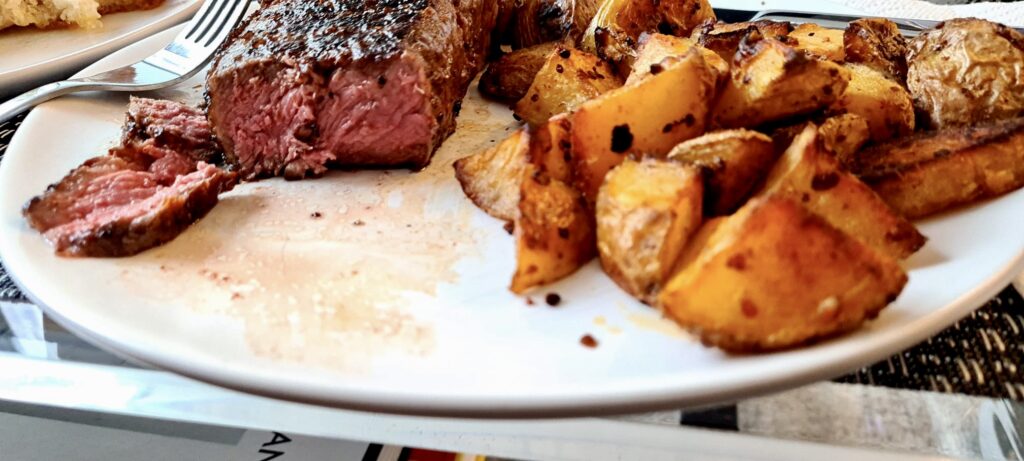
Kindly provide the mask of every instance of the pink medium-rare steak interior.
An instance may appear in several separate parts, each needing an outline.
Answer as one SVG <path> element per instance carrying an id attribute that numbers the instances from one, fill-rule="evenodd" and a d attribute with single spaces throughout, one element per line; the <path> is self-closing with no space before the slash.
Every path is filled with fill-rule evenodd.
<path id="1" fill-rule="evenodd" d="M 396 153 L 406 153 L 404 161 L 416 165 L 426 160 L 418 156 L 429 156 L 430 144 L 438 125 L 427 110 L 425 85 L 429 85 L 422 70 L 413 59 L 400 59 L 379 73 L 356 69 L 335 71 L 329 83 L 327 95 L 318 107 L 317 124 L 321 131 L 317 141 L 318 150 L 345 153 L 347 165 L 372 165 L 381 158 Z"/>
<path id="2" fill-rule="evenodd" d="M 220 100 L 231 102 L 217 104 L 211 111 L 209 117 L 222 144 L 241 176 L 246 179 L 283 175 L 287 172 L 300 178 L 307 173 L 320 174 L 326 169 L 326 163 L 333 158 L 330 154 L 317 156 L 310 144 L 316 129 L 316 106 L 321 83 L 305 81 L 295 69 L 284 68 L 279 71 L 270 71 L 248 78 L 222 80 L 219 87 Z"/>

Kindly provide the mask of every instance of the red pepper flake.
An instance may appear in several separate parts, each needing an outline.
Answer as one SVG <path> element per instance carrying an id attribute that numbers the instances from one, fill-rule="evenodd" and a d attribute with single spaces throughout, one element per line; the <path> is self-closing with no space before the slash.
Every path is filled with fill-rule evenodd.
<path id="1" fill-rule="evenodd" d="M 526 304 L 529 306 L 534 306 L 535 304 L 534 300 L 530 297 L 526 297 L 525 300 Z"/>
<path id="2" fill-rule="evenodd" d="M 597 347 L 599 343 L 591 334 L 586 334 L 580 338 L 580 344 L 588 348 L 593 349 Z"/>
<path id="3" fill-rule="evenodd" d="M 363 220 L 359 219 L 351 223 L 354 225 L 352 226 L 357 226 L 357 227 L 366 225 L 365 224 L 365 222 Z"/>

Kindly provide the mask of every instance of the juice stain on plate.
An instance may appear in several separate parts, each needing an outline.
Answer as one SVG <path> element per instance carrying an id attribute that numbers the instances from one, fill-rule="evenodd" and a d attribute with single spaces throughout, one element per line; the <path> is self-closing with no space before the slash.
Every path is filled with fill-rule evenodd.
<path id="1" fill-rule="evenodd" d="M 372 358 L 387 354 L 430 355 L 436 340 L 430 321 L 424 319 L 411 297 L 433 296 L 440 284 L 457 282 L 456 264 L 465 257 L 481 257 L 483 236 L 470 222 L 476 209 L 466 204 L 450 163 L 485 146 L 488 134 L 503 131 L 508 121 L 491 124 L 477 122 L 460 127 L 439 152 L 430 166 L 417 173 L 401 170 L 335 171 L 320 179 L 292 182 L 276 179 L 244 184 L 222 197 L 221 203 L 206 217 L 169 244 L 124 261 L 123 277 L 145 297 L 167 299 L 204 313 L 227 316 L 244 324 L 246 342 L 256 356 L 349 371 L 372 365 Z"/>
<path id="2" fill-rule="evenodd" d="M 658 333 L 663 335 L 686 340 L 695 341 L 694 337 L 680 327 L 670 319 L 666 318 L 657 310 L 653 308 L 645 306 L 628 306 L 623 303 L 616 303 L 619 310 L 629 323 L 632 326 L 638 329 Z M 638 309 L 644 309 L 644 312 L 638 312 Z"/>

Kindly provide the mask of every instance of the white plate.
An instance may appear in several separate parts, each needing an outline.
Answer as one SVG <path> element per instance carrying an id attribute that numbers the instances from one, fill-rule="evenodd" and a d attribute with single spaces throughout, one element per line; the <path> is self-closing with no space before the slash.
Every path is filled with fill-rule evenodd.
<path id="1" fill-rule="evenodd" d="M 64 78 L 103 56 L 155 33 L 187 20 L 200 6 L 201 0 L 165 0 L 164 4 L 151 10 L 111 14 L 102 16 L 103 27 L 95 29 L 68 28 L 64 29 L 42 30 L 31 28 L 11 28 L 0 31 L 0 97 L 17 93 L 56 79 Z"/>
<path id="2" fill-rule="evenodd" d="M 505 136 L 511 118 L 507 109 L 469 97 L 463 107 L 459 129 L 424 172 L 336 172 L 323 179 L 298 182 L 271 180 L 242 186 L 228 195 L 212 213 L 167 246 L 127 259 L 59 259 L 18 214 L 22 204 L 79 163 L 115 142 L 127 101 L 122 94 L 64 97 L 36 109 L 24 122 L 0 167 L 0 252 L 9 271 L 36 301 L 68 329 L 119 353 L 202 380 L 267 395 L 352 408 L 433 415 L 544 416 L 625 412 L 716 403 L 833 377 L 912 346 L 964 316 L 1010 283 L 1024 261 L 1024 191 L 921 223 L 930 243 L 908 263 L 911 280 L 902 296 L 877 319 L 855 333 L 810 347 L 769 355 L 731 356 L 702 346 L 648 309 L 627 297 L 593 264 L 533 297 L 533 307 L 505 290 L 513 267 L 513 242 L 499 223 L 480 212 L 464 197 L 452 176 L 451 161 Z M 132 61 L 163 45 L 174 33 L 169 30 L 98 63 L 109 68 Z M 191 100 L 199 95 L 197 81 L 158 96 Z M 556 309 L 543 305 L 545 292 L 558 292 L 565 301 Z M 589 333 L 600 342 L 596 349 L 584 348 L 578 340 Z"/>

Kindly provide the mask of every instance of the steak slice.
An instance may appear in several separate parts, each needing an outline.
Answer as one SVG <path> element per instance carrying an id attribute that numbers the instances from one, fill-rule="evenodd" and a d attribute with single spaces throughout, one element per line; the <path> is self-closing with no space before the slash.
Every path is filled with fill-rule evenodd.
<path id="1" fill-rule="evenodd" d="M 133 100 L 121 145 L 103 156 L 90 159 L 26 204 L 23 213 L 31 227 L 41 232 L 60 255 L 104 257 L 130 256 L 172 240 L 191 224 L 202 217 L 216 205 L 220 193 L 230 190 L 235 184 L 236 176 L 196 158 L 210 154 L 208 140 L 195 144 L 185 141 L 204 138 L 191 136 L 202 132 L 205 119 L 196 124 L 195 110 L 176 103 L 167 102 L 151 103 L 147 100 Z M 170 147 L 181 147 L 181 152 Z"/>
<path id="2" fill-rule="evenodd" d="M 122 134 L 121 145 L 142 151 L 153 149 L 168 149 L 198 161 L 215 162 L 221 151 L 204 112 L 187 105 L 170 101 L 131 97 L 125 123 Z M 154 157 L 162 157 L 161 153 L 153 153 Z"/>
<path id="3" fill-rule="evenodd" d="M 461 99 L 483 63 L 497 15 L 498 4 L 490 0 L 279 0 L 262 2 L 266 6 L 250 16 L 218 52 L 207 78 L 208 116 L 228 161 L 236 167 L 243 179 L 282 175 L 291 180 L 323 173 L 329 164 L 348 166 L 405 166 L 417 168 L 427 165 L 433 153 L 453 131 Z"/>

